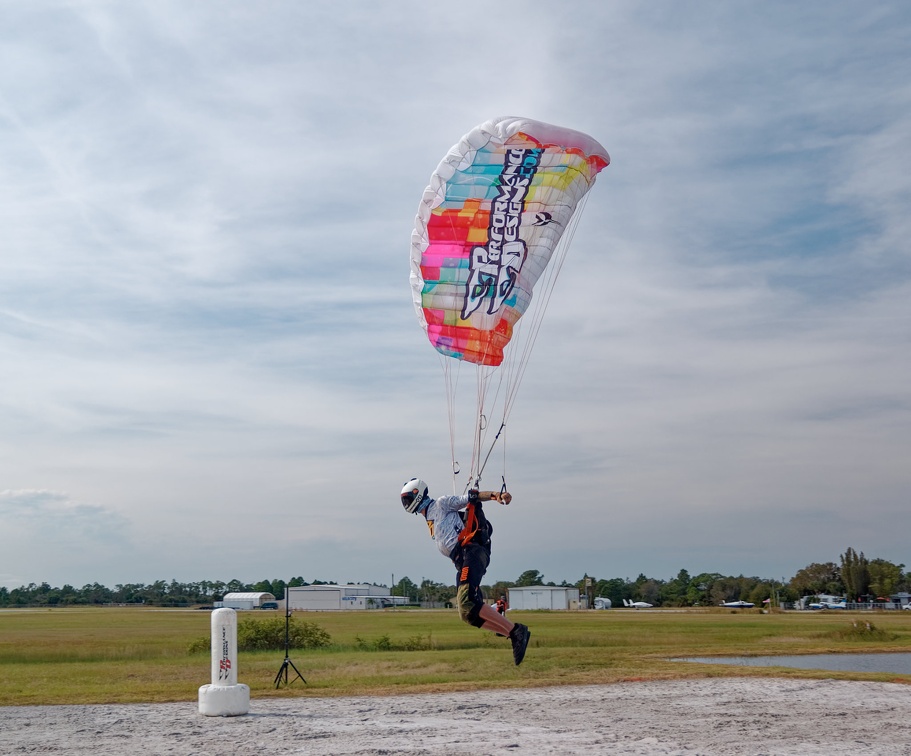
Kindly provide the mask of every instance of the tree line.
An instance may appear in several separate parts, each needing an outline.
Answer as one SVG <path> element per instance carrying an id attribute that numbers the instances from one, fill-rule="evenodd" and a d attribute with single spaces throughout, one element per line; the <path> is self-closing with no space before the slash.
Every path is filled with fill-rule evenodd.
<path id="1" fill-rule="evenodd" d="M 812 563 L 801 569 L 789 581 L 756 577 L 726 576 L 719 573 L 701 573 L 694 576 L 682 568 L 674 578 L 667 580 L 651 578 L 641 573 L 634 581 L 627 578 L 598 578 L 587 574 L 575 582 L 545 582 L 544 577 L 538 570 L 526 570 L 514 581 L 501 581 L 481 587 L 487 598 L 492 600 L 505 595 L 510 587 L 541 585 L 578 588 L 581 596 L 609 598 L 614 606 L 623 606 L 623 600 L 647 602 L 655 606 L 678 607 L 701 605 L 716 606 L 724 602 L 743 600 L 759 605 L 767 599 L 773 603 L 792 602 L 806 596 L 829 595 L 846 597 L 849 602 L 871 602 L 903 591 L 911 593 L 911 572 L 904 572 L 904 564 L 894 564 L 881 558 L 869 559 L 849 546 L 838 562 Z M 394 586 L 392 595 L 407 596 L 417 603 L 447 603 L 455 594 L 455 586 L 444 586 L 424 580 L 419 587 L 405 577 Z"/>
<path id="2" fill-rule="evenodd" d="M 758 605 L 767 599 L 773 602 L 793 602 L 802 597 L 824 594 L 846 597 L 848 601 L 868 602 L 900 592 L 911 592 L 911 572 L 904 572 L 905 565 L 878 558 L 870 559 L 850 547 L 840 557 L 839 562 L 812 563 L 800 570 L 788 581 L 742 576 L 726 576 L 719 573 L 703 573 L 693 576 L 684 568 L 669 580 L 651 578 L 641 573 L 634 581 L 627 578 L 598 578 L 587 574 L 575 582 L 547 582 L 539 570 L 526 570 L 514 581 L 500 581 L 481 587 L 491 601 L 506 593 L 512 587 L 542 585 L 578 588 L 581 596 L 610 598 L 614 606 L 621 606 L 624 599 L 671 607 L 717 605 L 723 602 L 745 600 Z M 111 588 L 95 583 L 76 588 L 70 585 L 52 587 L 46 582 L 10 589 L 0 586 L 0 607 L 142 604 L 167 607 L 205 606 L 221 600 L 228 592 L 268 592 L 281 599 L 287 587 L 328 584 L 333 581 L 306 581 L 300 576 L 286 581 L 278 579 L 246 583 L 236 579 L 227 582 L 206 580 L 186 583 L 160 580 L 150 584 L 118 584 Z M 456 594 L 455 586 L 424 579 L 419 585 L 405 576 L 389 589 L 391 595 L 407 597 L 410 602 L 433 606 L 449 604 Z"/>

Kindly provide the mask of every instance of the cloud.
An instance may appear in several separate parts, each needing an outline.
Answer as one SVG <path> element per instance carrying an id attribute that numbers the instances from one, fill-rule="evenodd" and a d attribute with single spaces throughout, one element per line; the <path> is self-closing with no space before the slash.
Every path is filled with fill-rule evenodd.
<path id="1" fill-rule="evenodd" d="M 495 579 L 535 568 L 557 581 L 588 573 L 671 575 L 680 570 L 794 572 L 809 527 L 828 562 L 849 532 L 860 550 L 898 559 L 904 542 L 867 524 L 896 516 L 909 482 L 901 454 L 908 440 L 908 255 L 909 14 L 899 7 L 819 6 L 596 6 L 581 12 L 533 1 L 523 14 L 487 3 L 386 7 L 272 3 L 121 6 L 91 2 L 36 2 L 9 12 L 0 36 L 0 450 L 4 521 L 31 545 L 15 553 L 22 581 L 75 574 L 104 581 L 198 578 L 214 563 L 252 580 L 260 571 L 352 579 L 415 572 L 449 580 L 449 568 L 394 507 L 401 480 L 419 473 L 439 491 L 452 487 L 443 376 L 411 310 L 407 255 L 417 201 L 433 168 L 464 131 L 494 115 L 524 115 L 588 131 L 607 146 L 613 162 L 597 181 L 550 306 L 507 430 L 507 473 L 517 506 L 499 513 Z M 54 562 L 61 525 L 99 548 Z M 135 556 L 126 565 L 113 545 L 124 531 Z M 728 548 L 746 535 L 762 547 Z"/>
<path id="2" fill-rule="evenodd" d="M 124 515 L 101 506 L 82 502 L 64 492 L 47 490 L 0 490 L 0 526 L 4 533 L 5 546 L 0 569 L 0 577 L 6 586 L 15 587 L 52 575 L 58 578 L 71 575 L 65 582 L 76 582 L 81 575 L 88 583 L 87 565 L 105 565 L 112 559 L 123 559 L 129 554 L 133 541 L 130 522 Z M 43 562 L 42 574 L 35 574 L 34 554 L 40 554 Z"/>

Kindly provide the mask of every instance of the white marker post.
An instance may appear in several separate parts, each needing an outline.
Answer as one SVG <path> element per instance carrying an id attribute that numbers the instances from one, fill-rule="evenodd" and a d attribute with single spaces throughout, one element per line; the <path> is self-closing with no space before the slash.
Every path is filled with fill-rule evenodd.
<path id="1" fill-rule="evenodd" d="M 208 716 L 233 716 L 244 715 L 249 712 L 250 691 L 247 685 L 237 683 L 237 618 L 235 609 L 221 608 L 213 611 L 211 619 L 211 684 L 200 686 L 199 691 L 199 713 Z"/>

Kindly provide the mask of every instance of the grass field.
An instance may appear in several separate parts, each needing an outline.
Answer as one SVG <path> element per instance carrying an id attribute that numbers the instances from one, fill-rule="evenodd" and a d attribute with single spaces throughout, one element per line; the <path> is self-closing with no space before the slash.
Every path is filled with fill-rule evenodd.
<path id="1" fill-rule="evenodd" d="M 674 656 L 747 655 L 911 651 L 911 612 L 798 612 L 763 614 L 758 610 L 736 611 L 718 609 L 633 611 L 624 609 L 596 612 L 510 612 L 511 619 L 529 624 L 533 634 L 525 662 L 518 668 L 513 665 L 508 641 L 462 624 L 453 610 L 295 613 L 295 618 L 315 623 L 331 634 L 332 645 L 322 650 L 292 650 L 289 656 L 307 680 L 276 690 L 273 682 L 284 658 L 283 651 L 240 653 L 238 680 L 250 686 L 252 697 L 353 695 L 476 689 L 721 676 L 778 676 L 911 682 L 911 676 L 693 664 L 667 661 Z M 196 699 L 199 686 L 209 682 L 209 654 L 187 652 L 191 642 L 209 634 L 210 612 L 167 609 L 102 607 L 90 608 L 0 610 L 0 706 L 25 705 L 185 701 Z M 876 632 L 866 632 L 864 623 L 871 622 Z M 240 612 L 241 619 L 258 614 Z"/>

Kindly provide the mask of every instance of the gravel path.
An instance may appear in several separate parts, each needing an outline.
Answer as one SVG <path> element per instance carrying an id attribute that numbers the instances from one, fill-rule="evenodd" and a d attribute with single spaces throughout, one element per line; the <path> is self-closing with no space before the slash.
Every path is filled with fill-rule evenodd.
<path id="1" fill-rule="evenodd" d="M 0 708 L 0 754 L 58 754 L 96 756 L 135 754 L 268 756 L 272 754 L 344 755 L 415 754 L 480 756 L 484 754 L 579 754 L 650 755 L 703 754 L 911 756 L 911 686 L 887 683 L 743 678 L 725 678 L 444 694 L 339 698 L 252 699 L 249 715 L 227 718 L 200 716 L 197 703 Z"/>

